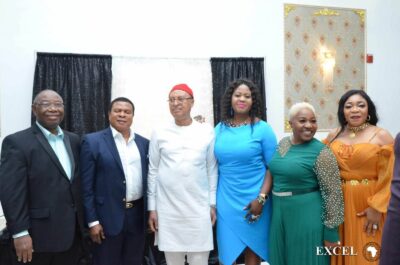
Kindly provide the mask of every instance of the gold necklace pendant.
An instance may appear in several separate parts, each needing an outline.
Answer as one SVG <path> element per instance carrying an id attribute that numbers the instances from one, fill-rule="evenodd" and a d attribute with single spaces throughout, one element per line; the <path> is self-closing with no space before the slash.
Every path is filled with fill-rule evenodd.
<path id="1" fill-rule="evenodd" d="M 352 131 L 349 133 L 349 137 L 351 138 L 355 138 L 356 137 L 356 133 L 357 133 L 363 130 L 369 126 L 370 124 L 367 122 L 357 127 L 355 127 L 347 126 L 348 130 Z"/>

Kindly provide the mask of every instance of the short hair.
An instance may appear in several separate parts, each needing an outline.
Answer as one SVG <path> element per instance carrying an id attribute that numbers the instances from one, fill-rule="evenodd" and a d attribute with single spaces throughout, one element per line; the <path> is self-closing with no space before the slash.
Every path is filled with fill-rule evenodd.
<path id="1" fill-rule="evenodd" d="M 135 109 L 134 105 L 132 101 L 125 97 L 118 97 L 111 101 L 111 102 L 109 106 L 108 112 L 111 112 L 112 108 L 114 104 L 114 103 L 119 102 L 124 102 L 129 103 L 132 107 L 132 113 L 134 114 Z"/>
<path id="2" fill-rule="evenodd" d="M 229 120 L 233 118 L 233 114 L 231 102 L 233 94 L 239 86 L 244 84 L 249 87 L 251 93 L 252 99 L 252 105 L 250 110 L 249 115 L 251 119 L 251 124 L 255 123 L 256 118 L 262 119 L 262 102 L 261 95 L 258 88 L 252 81 L 245 79 L 237 79 L 230 83 L 228 87 L 225 91 L 221 99 L 221 119 L 223 123 L 227 124 Z"/>
<path id="3" fill-rule="evenodd" d="M 350 90 L 343 94 L 339 101 L 337 114 L 339 123 L 342 129 L 343 130 L 347 124 L 344 113 L 344 107 L 346 102 L 351 96 L 355 95 L 359 95 L 366 100 L 368 107 L 369 123 L 375 126 L 378 122 L 378 117 L 375 105 L 374 103 L 365 91 L 361 90 L 353 89 L 355 90 Z"/>
<path id="4" fill-rule="evenodd" d="M 56 94 L 63 102 L 63 100 L 61 96 L 57 91 L 50 89 L 44 89 L 40 91 L 39 91 L 34 98 L 32 103 L 33 105 L 37 104 L 40 96 L 44 93 L 48 92 Z"/>
<path id="5" fill-rule="evenodd" d="M 305 102 L 301 102 L 293 104 L 289 110 L 288 115 L 288 119 L 290 120 L 295 116 L 303 109 L 307 109 L 313 112 L 314 115 L 316 116 L 315 108 L 309 103 Z"/>

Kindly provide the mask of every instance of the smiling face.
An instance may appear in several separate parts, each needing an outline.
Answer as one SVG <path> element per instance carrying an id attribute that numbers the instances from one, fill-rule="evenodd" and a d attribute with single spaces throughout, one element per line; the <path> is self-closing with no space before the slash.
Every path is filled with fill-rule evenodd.
<path id="1" fill-rule="evenodd" d="M 289 122 L 292 128 L 293 134 L 293 143 L 296 144 L 300 144 L 312 140 L 316 132 L 317 128 L 317 121 L 313 111 L 307 108 L 303 108 L 298 111 L 298 112 Z"/>
<path id="2" fill-rule="evenodd" d="M 358 94 L 354 94 L 354 95 L 348 98 L 344 105 L 344 109 L 343 110 L 345 119 L 347 122 L 349 126 L 354 127 L 360 126 L 366 122 L 368 115 L 368 104 L 366 100 L 360 95 Z"/>
<path id="3" fill-rule="evenodd" d="M 242 84 L 235 89 L 232 95 L 231 103 L 232 107 L 232 108 L 235 114 L 246 114 L 248 115 L 251 109 L 252 105 L 252 94 L 250 89 L 247 85 L 243 84 Z"/>
<path id="4" fill-rule="evenodd" d="M 118 101 L 114 102 L 109 113 L 109 122 L 113 128 L 114 128 L 119 132 L 124 135 L 128 133 L 129 133 L 130 129 L 131 124 L 132 126 L 133 116 L 133 109 L 131 104 L 127 102 L 121 101 Z"/>
<path id="5" fill-rule="evenodd" d="M 186 120 L 190 120 L 191 118 L 190 113 L 194 103 L 194 99 L 191 96 L 191 95 L 186 92 L 182 90 L 173 90 L 169 95 L 169 107 L 171 115 L 173 116 L 176 122 L 184 121 Z"/>
<path id="6" fill-rule="evenodd" d="M 53 133 L 57 133 L 57 128 L 62 121 L 64 117 L 64 108 L 63 101 L 59 94 L 53 91 L 49 90 L 45 90 L 38 94 L 32 106 L 32 111 L 35 115 L 36 119 L 42 126 L 48 130 Z"/>

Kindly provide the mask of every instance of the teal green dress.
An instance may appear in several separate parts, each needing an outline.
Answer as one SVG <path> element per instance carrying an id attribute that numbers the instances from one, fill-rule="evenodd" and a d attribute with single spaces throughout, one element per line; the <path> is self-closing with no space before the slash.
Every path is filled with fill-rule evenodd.
<path id="1" fill-rule="evenodd" d="M 273 192 L 272 199 L 273 205 L 270 235 L 270 265 L 330 265 L 330 256 L 317 255 L 317 247 L 324 247 L 324 240 L 335 242 L 339 241 L 338 227 L 343 221 L 343 199 L 339 171 L 335 157 L 327 146 L 315 139 L 302 144 L 292 145 L 289 137 L 285 137 L 279 144 L 278 148 L 269 164 L 269 169 L 273 179 Z M 290 196 L 282 196 L 284 192 L 292 192 L 297 194 Z"/>

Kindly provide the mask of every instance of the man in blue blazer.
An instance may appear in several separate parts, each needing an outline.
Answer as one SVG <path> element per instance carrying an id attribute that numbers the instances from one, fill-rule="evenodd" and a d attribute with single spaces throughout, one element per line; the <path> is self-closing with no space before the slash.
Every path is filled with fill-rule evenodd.
<path id="1" fill-rule="evenodd" d="M 128 98 L 120 97 L 112 101 L 109 108 L 109 117 L 110 127 L 104 130 L 86 135 L 83 139 L 81 147 L 81 170 L 83 193 L 83 199 L 86 221 L 90 229 L 90 235 L 94 245 L 93 259 L 94 265 L 108 265 L 112 264 L 121 265 L 141 265 L 144 251 L 145 233 L 145 199 L 147 183 L 149 141 L 140 135 L 134 133 L 130 130 L 134 114 L 134 105 Z"/>

